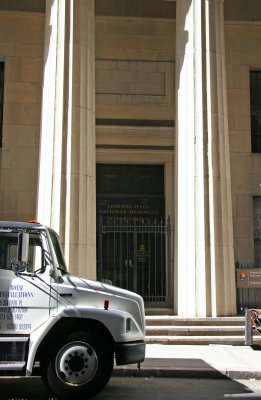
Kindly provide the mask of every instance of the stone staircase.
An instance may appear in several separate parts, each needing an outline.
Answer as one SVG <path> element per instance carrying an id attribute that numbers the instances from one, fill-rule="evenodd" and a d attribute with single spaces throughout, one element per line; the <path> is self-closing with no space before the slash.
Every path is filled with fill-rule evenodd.
<path id="1" fill-rule="evenodd" d="M 168 315 L 146 315 L 146 343 L 151 344 L 200 345 L 218 344 L 227 345 L 235 345 L 240 346 L 245 345 L 245 336 L 244 317 L 240 317 L 200 318 L 184 318 Z M 254 344 L 261 345 L 261 336 L 256 331 L 254 334 Z"/>

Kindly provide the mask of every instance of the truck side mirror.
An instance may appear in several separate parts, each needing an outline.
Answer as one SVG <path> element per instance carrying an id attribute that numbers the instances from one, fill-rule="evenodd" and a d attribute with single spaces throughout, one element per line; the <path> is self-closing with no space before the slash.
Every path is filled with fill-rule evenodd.
<path id="1" fill-rule="evenodd" d="M 25 270 L 26 265 L 28 261 L 29 245 L 29 234 L 23 231 L 18 234 L 18 236 L 17 257 L 11 261 L 11 267 L 13 271 L 13 272 L 17 273 Z"/>
<path id="2" fill-rule="evenodd" d="M 19 233 L 18 238 L 18 244 L 17 257 L 17 261 L 21 263 L 26 263 L 28 262 L 29 244 L 29 235 L 27 232 L 23 231 Z"/>

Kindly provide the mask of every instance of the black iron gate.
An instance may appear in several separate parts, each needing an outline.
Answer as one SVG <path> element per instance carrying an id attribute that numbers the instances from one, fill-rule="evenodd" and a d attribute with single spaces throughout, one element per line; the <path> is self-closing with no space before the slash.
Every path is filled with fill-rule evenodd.
<path id="1" fill-rule="evenodd" d="M 169 217 L 166 225 L 163 221 L 146 219 L 130 218 L 107 218 L 101 217 L 99 221 L 98 232 L 98 279 L 135 292 L 141 295 L 147 304 L 162 306 L 168 306 L 171 301 L 171 281 L 171 226 Z"/>

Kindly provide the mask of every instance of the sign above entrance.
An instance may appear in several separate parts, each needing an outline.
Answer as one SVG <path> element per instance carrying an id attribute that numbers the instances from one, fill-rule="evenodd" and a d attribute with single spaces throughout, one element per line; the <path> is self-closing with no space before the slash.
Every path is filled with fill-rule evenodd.
<path id="1" fill-rule="evenodd" d="M 97 198 L 97 211 L 98 217 L 127 218 L 134 218 L 141 219 L 145 218 L 154 219 L 164 219 L 165 215 L 164 208 L 164 196 L 160 197 L 144 198 L 103 198 Z"/>

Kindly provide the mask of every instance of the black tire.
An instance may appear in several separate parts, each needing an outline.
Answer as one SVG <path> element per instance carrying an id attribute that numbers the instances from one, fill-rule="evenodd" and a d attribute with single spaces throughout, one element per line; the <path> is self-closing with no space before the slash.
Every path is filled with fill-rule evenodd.
<path id="1" fill-rule="evenodd" d="M 43 381 L 47 384 L 50 390 L 60 399 L 68 399 L 91 398 L 103 389 L 106 385 L 111 377 L 113 366 L 113 347 L 111 341 L 107 340 L 96 331 L 80 331 L 70 335 L 57 345 L 53 346 L 48 358 L 44 360 L 42 372 Z"/>

